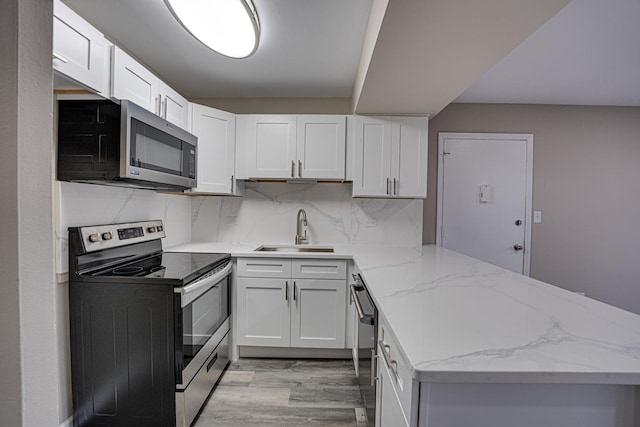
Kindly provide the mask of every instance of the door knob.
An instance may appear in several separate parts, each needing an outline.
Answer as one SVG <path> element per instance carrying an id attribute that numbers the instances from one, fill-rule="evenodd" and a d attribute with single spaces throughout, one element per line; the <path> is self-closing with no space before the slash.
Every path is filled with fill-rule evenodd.
<path id="1" fill-rule="evenodd" d="M 513 248 L 514 250 L 519 251 L 523 250 L 523 245 L 519 244 L 515 244 Z"/>
<path id="2" fill-rule="evenodd" d="M 522 225 L 522 221 L 520 220 L 516 220 L 515 223 L 516 226 L 518 226 Z"/>

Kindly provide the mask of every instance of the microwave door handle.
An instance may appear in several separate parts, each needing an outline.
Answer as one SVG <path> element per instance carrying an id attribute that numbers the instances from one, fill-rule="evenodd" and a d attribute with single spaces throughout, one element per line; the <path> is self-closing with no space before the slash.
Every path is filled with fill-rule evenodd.
<path id="1" fill-rule="evenodd" d="M 181 307 L 185 307 L 200 296 L 213 287 L 221 280 L 230 274 L 232 268 L 232 264 L 230 261 L 222 270 L 212 276 L 206 278 L 181 288 L 174 289 L 174 293 L 181 293 Z"/>

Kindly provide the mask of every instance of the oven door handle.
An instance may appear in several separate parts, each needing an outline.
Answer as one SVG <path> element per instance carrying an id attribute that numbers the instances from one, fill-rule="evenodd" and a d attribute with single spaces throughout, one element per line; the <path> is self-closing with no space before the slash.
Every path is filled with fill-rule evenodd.
<path id="1" fill-rule="evenodd" d="M 232 268 L 232 264 L 230 261 L 224 268 L 217 273 L 211 276 L 195 282 L 186 286 L 179 288 L 175 288 L 173 292 L 181 294 L 181 307 L 183 308 L 213 287 L 220 281 L 230 274 Z"/>

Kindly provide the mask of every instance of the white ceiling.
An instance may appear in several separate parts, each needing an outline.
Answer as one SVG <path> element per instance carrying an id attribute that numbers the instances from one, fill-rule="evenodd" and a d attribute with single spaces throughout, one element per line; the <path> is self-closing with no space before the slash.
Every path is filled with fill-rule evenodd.
<path id="1" fill-rule="evenodd" d="M 522 43 L 457 98 L 456 102 L 524 103 L 552 104 L 640 106 L 640 0 L 572 0 L 569 4 Z"/>
<path id="2" fill-rule="evenodd" d="M 363 95 L 355 99 L 356 111 L 367 113 L 436 113 L 454 99 L 458 102 L 539 103 L 598 105 L 640 105 L 640 0 L 573 0 L 548 22 L 544 22 L 569 0 L 552 0 L 531 2 L 494 0 L 452 2 L 448 0 L 388 0 L 366 0 L 254 0 L 262 25 L 261 44 L 255 55 L 245 60 L 229 59 L 209 50 L 194 39 L 175 21 L 162 0 L 63 0 L 71 7 L 140 60 L 188 98 L 351 98 L 362 53 L 362 48 L 372 3 L 379 2 L 386 11 L 379 39 L 372 41 L 373 51 L 362 81 Z"/>
<path id="3" fill-rule="evenodd" d="M 254 0 L 262 28 L 260 46 L 252 57 L 241 60 L 226 58 L 206 48 L 190 36 L 175 20 L 162 0 L 65 0 L 65 3 L 98 28 L 109 38 L 138 58 L 184 95 L 190 98 L 283 97 L 351 97 L 372 0 Z"/>

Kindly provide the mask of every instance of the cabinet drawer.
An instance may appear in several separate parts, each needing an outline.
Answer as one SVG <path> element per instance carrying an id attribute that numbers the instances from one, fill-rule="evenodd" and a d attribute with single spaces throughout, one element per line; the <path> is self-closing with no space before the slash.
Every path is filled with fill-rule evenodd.
<path id="1" fill-rule="evenodd" d="M 330 260 L 308 259 L 294 259 L 292 262 L 292 272 L 293 278 L 312 279 L 321 279 L 346 280 L 346 260 Z"/>
<path id="2" fill-rule="evenodd" d="M 412 398 L 418 395 L 413 393 L 414 383 L 409 365 L 404 359 L 400 352 L 397 341 L 384 322 L 380 322 L 378 349 L 379 360 L 382 366 L 387 368 L 390 375 L 390 381 L 400 401 L 402 409 L 407 420 L 411 419 Z M 388 363 L 392 361 L 396 363 Z"/>
<path id="3" fill-rule="evenodd" d="M 237 273 L 239 277 L 285 278 L 291 278 L 291 260 L 287 259 L 271 258 L 238 258 Z"/>

